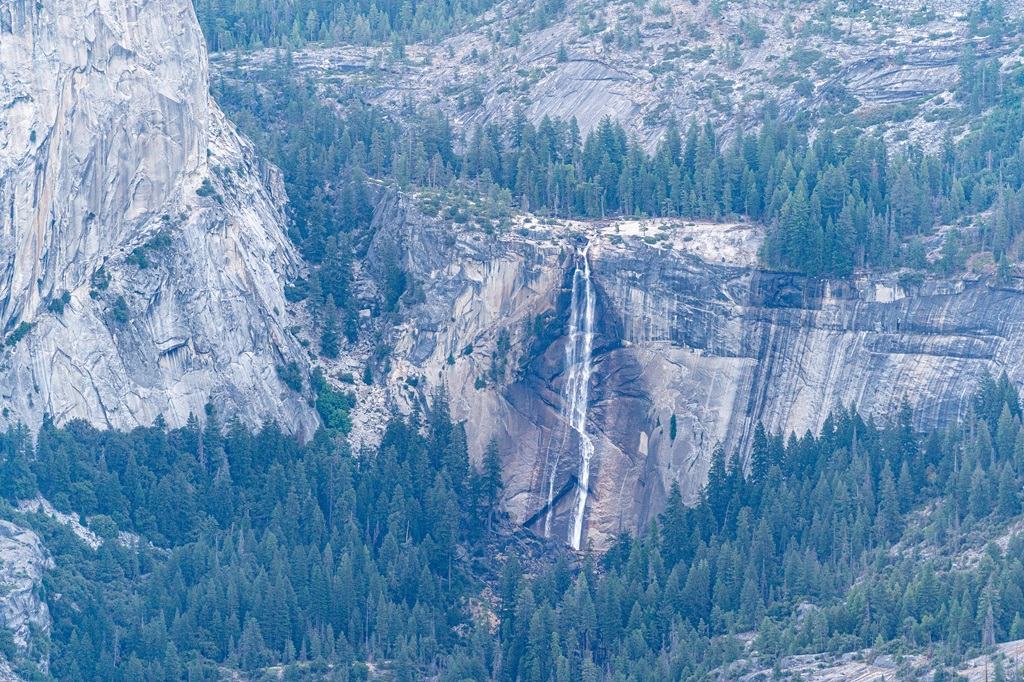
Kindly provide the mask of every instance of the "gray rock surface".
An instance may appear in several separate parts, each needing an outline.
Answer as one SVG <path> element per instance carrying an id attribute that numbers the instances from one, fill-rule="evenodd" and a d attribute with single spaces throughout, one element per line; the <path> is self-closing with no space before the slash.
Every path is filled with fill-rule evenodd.
<path id="1" fill-rule="evenodd" d="M 16 674 L 7 661 L 0 658 L 0 682 L 22 682 L 22 679 Z"/>
<path id="2" fill-rule="evenodd" d="M 0 521 L 0 626 L 10 629 L 13 633 L 15 643 L 22 654 L 26 653 L 31 642 L 31 629 L 35 627 L 42 631 L 48 630 L 51 621 L 47 605 L 41 600 L 39 591 L 42 585 L 43 571 L 53 567 L 53 562 L 46 553 L 39 537 L 33 532 L 7 521 Z M 3 667 L 3 656 L 0 654 L 0 680 L 7 679 Z"/>
<path id="3" fill-rule="evenodd" d="M 308 434 L 316 424 L 311 410 L 279 382 L 274 366 L 300 358 L 301 349 L 285 331 L 283 280 L 301 266 L 283 231 L 283 187 L 276 171 L 262 164 L 209 97 L 205 46 L 190 0 L 127 0 L 115 3 L 80 0 L 14 0 L 0 5 L 0 329 L 11 342 L 0 354 L 0 421 L 38 425 L 46 412 L 60 423 L 78 417 L 100 425 L 123 428 L 150 423 L 162 413 L 171 425 L 181 424 L 209 400 L 252 423 L 273 417 L 290 430 Z M 36 327 L 15 345 L 9 335 L 26 322 Z"/>
<path id="4" fill-rule="evenodd" d="M 478 232 L 457 232 L 418 213 L 409 201 L 392 196 L 377 209 L 378 236 L 369 256 L 370 264 L 388 249 L 401 249 L 400 265 L 424 292 L 420 302 L 402 307 L 388 339 L 394 349 L 391 402 L 410 408 L 416 400 L 405 379 L 416 377 L 421 397 L 443 383 L 456 417 L 467 421 L 472 457 L 479 458 L 490 437 L 499 439 L 505 463 L 506 508 L 514 520 L 542 533 L 551 476 L 555 478 L 552 535 L 566 536 L 579 466 L 574 433 L 566 426 L 561 392 L 565 378 L 564 332 L 568 317 L 571 254 L 589 238 L 597 299 L 597 319 L 588 431 L 596 443 L 584 536 L 603 548 L 620 530 L 634 530 L 662 508 L 672 481 L 678 481 L 686 498 L 693 502 L 706 479 L 711 453 L 720 442 L 731 456 L 746 458 L 756 422 L 786 434 L 817 430 L 834 407 L 853 405 L 882 421 L 893 417 L 904 395 L 910 400 L 918 428 L 932 428 L 964 413 L 981 373 L 1007 371 L 1014 382 L 1024 382 L 1024 291 L 995 288 L 982 281 L 927 281 L 910 297 L 898 287 L 896 275 L 827 283 L 754 268 L 759 233 L 750 226 L 654 223 L 567 224 L 553 231 L 571 236 L 543 239 L 535 224 L 529 236 L 487 237 Z M 640 237 L 660 224 L 669 236 L 654 247 Z M 508 350 L 497 352 L 500 337 L 509 338 Z"/>

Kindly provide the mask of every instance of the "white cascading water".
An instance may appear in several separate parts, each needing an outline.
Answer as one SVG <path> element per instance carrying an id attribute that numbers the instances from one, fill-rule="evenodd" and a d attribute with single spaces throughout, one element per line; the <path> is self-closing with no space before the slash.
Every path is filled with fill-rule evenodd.
<path id="1" fill-rule="evenodd" d="M 569 336 L 566 348 L 566 362 L 568 373 L 564 389 L 566 415 L 569 425 L 578 435 L 580 461 L 577 502 L 573 517 L 569 542 L 574 549 L 580 549 L 589 485 L 591 459 L 594 453 L 594 445 L 586 430 L 589 401 L 589 386 L 592 373 L 592 358 L 595 305 L 588 254 L 590 246 L 589 241 L 577 262 L 573 278 Z"/>

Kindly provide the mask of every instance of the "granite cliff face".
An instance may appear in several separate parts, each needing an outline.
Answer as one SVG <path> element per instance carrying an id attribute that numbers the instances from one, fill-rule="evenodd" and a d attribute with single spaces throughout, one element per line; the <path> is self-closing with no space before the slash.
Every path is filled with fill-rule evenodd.
<path id="1" fill-rule="evenodd" d="M 33 627 L 40 633 L 48 631 L 51 623 L 48 607 L 40 598 L 44 570 L 52 569 L 54 565 L 36 534 L 8 521 L 0 521 L 0 626 L 10 629 L 19 654 L 33 656 L 36 652 L 31 651 Z M 11 670 L 4 656 L 0 654 L 0 680 L 19 680 Z M 44 654 L 40 662 L 45 671 L 48 662 Z"/>
<path id="2" fill-rule="evenodd" d="M 311 411 L 279 382 L 274 367 L 300 357 L 298 344 L 285 333 L 283 281 L 301 266 L 282 230 L 283 187 L 275 170 L 262 165 L 209 97 L 205 46 L 190 0 L 11 0 L 0 4 L 0 328 L 8 341 L 0 359 L 0 401 L 4 421 L 38 425 L 46 412 L 60 422 L 79 417 L 99 425 L 123 428 L 150 423 L 161 413 L 172 426 L 201 411 L 208 400 L 252 423 L 275 417 L 289 430 L 308 433 L 316 426 Z"/>
<path id="3" fill-rule="evenodd" d="M 534 224 L 505 237 L 455 232 L 419 215 L 410 202 L 391 195 L 377 210 L 378 233 L 369 263 L 388 250 L 401 252 L 398 261 L 416 292 L 398 314 L 403 321 L 392 331 L 392 400 L 407 407 L 438 384 L 446 387 L 455 417 L 466 420 L 473 456 L 478 457 L 492 436 L 499 441 L 505 461 L 507 510 L 517 523 L 568 540 L 579 494 L 580 462 L 577 431 L 568 426 L 566 340 L 572 303 L 572 277 L 581 249 L 588 242 L 596 306 L 587 431 L 595 446 L 582 535 L 600 549 L 620 530 L 634 530 L 662 508 L 672 481 L 677 481 L 691 502 L 705 482 L 712 450 L 720 442 L 732 456 L 747 457 L 755 423 L 786 433 L 818 429 L 833 407 L 855 403 L 862 412 L 891 419 L 904 395 L 912 402 L 918 427 L 931 428 L 963 413 L 983 371 L 1007 371 L 1014 382 L 1024 381 L 1024 291 L 994 288 L 981 281 L 927 281 L 909 296 L 899 288 L 896 276 L 825 282 L 756 269 L 757 230 L 748 225 L 619 222 L 601 225 L 565 224 L 553 228 Z M 664 234 L 653 246 L 642 237 Z"/>

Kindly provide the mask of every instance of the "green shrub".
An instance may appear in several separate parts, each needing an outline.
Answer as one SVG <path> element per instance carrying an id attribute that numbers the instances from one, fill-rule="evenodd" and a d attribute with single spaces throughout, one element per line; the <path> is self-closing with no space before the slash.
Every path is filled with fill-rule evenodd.
<path id="1" fill-rule="evenodd" d="M 14 346 L 21 340 L 34 328 L 35 324 L 23 321 L 7 338 L 5 344 L 8 346 Z"/>
<path id="2" fill-rule="evenodd" d="M 745 40 L 751 47 L 757 48 L 761 46 L 768 35 L 761 25 L 760 21 L 755 16 L 754 18 L 744 19 L 741 20 L 741 28 L 743 32 Z"/>
<path id="3" fill-rule="evenodd" d="M 92 517 L 89 522 L 89 529 L 102 539 L 116 539 L 120 533 L 117 524 L 111 517 L 101 514 Z"/>
<path id="4" fill-rule="evenodd" d="M 307 298 L 308 294 L 308 280 L 299 277 L 292 285 L 285 285 L 284 292 L 286 300 L 291 303 L 298 303 Z"/>
<path id="5" fill-rule="evenodd" d="M 197 195 L 204 198 L 215 196 L 217 193 L 210 180 L 208 178 L 204 179 L 200 188 L 195 191 Z"/>
<path id="6" fill-rule="evenodd" d="M 149 264 L 145 249 L 141 247 L 138 247 L 133 250 L 126 260 L 127 263 L 133 264 L 139 267 L 139 269 L 146 269 Z"/>
<path id="7" fill-rule="evenodd" d="M 144 248 L 151 250 L 160 250 L 169 247 L 172 242 L 170 235 L 165 232 L 160 232 L 152 237 L 146 244 Z"/>
<path id="8" fill-rule="evenodd" d="M 354 395 L 335 390 L 326 379 L 321 368 L 316 368 L 311 377 L 311 385 L 316 395 L 316 408 L 326 427 L 347 434 L 351 429 L 351 420 L 348 413 L 355 404 Z"/>
<path id="9" fill-rule="evenodd" d="M 110 282 L 109 277 L 105 270 L 104 266 L 101 266 L 98 270 L 94 272 L 91 278 L 91 283 L 93 288 L 98 291 L 105 291 L 108 287 Z"/>
<path id="10" fill-rule="evenodd" d="M 71 302 L 71 293 L 66 291 L 59 296 L 51 300 L 48 306 L 48 310 L 57 314 L 62 315 L 66 306 Z"/>
<path id="11" fill-rule="evenodd" d="M 286 365 L 277 365 L 276 372 L 280 380 L 288 387 L 296 392 L 301 392 L 303 385 L 303 378 L 301 370 L 296 362 L 292 361 Z"/>
<path id="12" fill-rule="evenodd" d="M 129 318 L 129 309 L 126 301 L 123 296 L 118 296 L 111 311 L 114 320 L 122 325 L 127 322 Z"/>
<path id="13" fill-rule="evenodd" d="M 9 661 L 13 661 L 17 654 L 17 647 L 13 637 L 13 633 L 8 627 L 0 626 L 0 654 Z"/>

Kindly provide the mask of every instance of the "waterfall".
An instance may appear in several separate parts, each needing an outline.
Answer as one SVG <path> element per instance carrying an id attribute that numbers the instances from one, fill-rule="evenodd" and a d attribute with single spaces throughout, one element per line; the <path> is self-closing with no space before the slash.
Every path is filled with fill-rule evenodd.
<path id="1" fill-rule="evenodd" d="M 569 540 L 572 547 L 578 550 L 581 545 L 583 524 L 589 486 L 591 459 L 594 453 L 594 445 L 586 430 L 586 426 L 589 398 L 589 387 L 592 371 L 593 330 L 595 311 L 595 296 L 593 291 L 588 254 L 590 246 L 589 241 L 577 261 L 573 277 L 569 335 L 566 351 L 566 363 L 568 374 L 563 390 L 563 395 L 568 425 L 578 434 L 580 460 L 578 478 L 578 493 Z M 549 494 L 554 491 L 552 484 Z"/>

